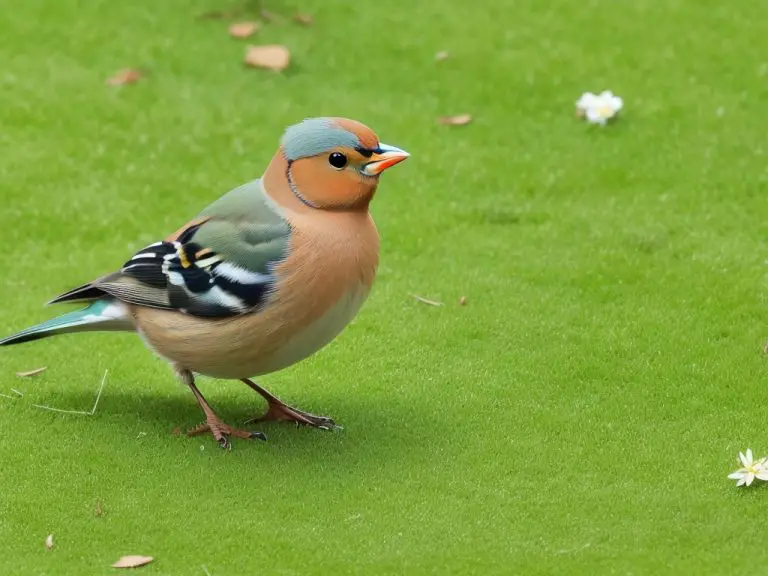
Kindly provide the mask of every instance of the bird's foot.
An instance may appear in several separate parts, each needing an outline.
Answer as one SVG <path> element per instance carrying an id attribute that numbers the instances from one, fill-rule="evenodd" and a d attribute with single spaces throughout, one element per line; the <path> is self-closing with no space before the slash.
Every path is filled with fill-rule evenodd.
<path id="1" fill-rule="evenodd" d="M 276 398 L 273 400 L 269 401 L 268 410 L 264 415 L 246 420 L 244 424 L 248 424 L 269 421 L 290 421 L 309 426 L 325 430 L 341 429 L 331 418 L 323 416 L 318 416 L 292 407 L 285 404 Z"/>
<path id="2" fill-rule="evenodd" d="M 265 441 L 268 439 L 265 434 L 257 431 L 255 432 L 234 428 L 216 419 L 210 419 L 187 431 L 187 436 L 196 436 L 210 432 L 221 448 L 226 449 L 231 449 L 230 437 L 236 437 L 246 439 L 257 439 Z"/>

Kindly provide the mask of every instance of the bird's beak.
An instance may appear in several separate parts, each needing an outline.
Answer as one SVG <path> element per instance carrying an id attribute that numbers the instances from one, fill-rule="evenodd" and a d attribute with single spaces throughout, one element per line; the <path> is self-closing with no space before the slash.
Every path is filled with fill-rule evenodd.
<path id="1" fill-rule="evenodd" d="M 383 144 L 380 144 L 378 149 L 371 157 L 369 162 L 365 164 L 362 171 L 365 175 L 372 176 L 376 176 L 386 169 L 391 167 L 403 161 L 408 158 L 410 154 L 396 147 Z"/>

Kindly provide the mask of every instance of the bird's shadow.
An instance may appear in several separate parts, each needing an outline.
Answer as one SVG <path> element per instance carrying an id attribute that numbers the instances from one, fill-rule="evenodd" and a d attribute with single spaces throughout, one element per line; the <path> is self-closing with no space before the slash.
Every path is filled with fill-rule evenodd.
<path id="1" fill-rule="evenodd" d="M 374 453 L 378 467 L 384 461 L 398 458 L 397 454 L 404 454 L 413 449 L 414 438 L 430 438 L 427 428 L 450 426 L 447 415 L 438 410 L 433 415 L 427 415 L 429 403 L 415 407 L 413 402 L 401 404 L 381 401 L 364 395 L 336 394 L 324 397 L 320 407 L 316 401 L 310 405 L 290 402 L 294 406 L 314 413 L 333 416 L 341 428 L 333 431 L 317 430 L 287 422 L 262 422 L 243 426 L 243 421 L 266 412 L 266 402 L 257 396 L 245 393 L 218 398 L 208 398 L 217 414 L 223 421 L 233 426 L 262 431 L 268 436 L 270 446 L 279 452 L 281 458 L 302 460 L 320 448 L 332 445 L 332 458 L 341 461 L 358 455 Z M 117 435 L 136 435 L 137 428 L 143 436 L 157 438 L 178 436 L 180 440 L 188 440 L 185 432 L 204 421 L 203 413 L 190 395 L 181 392 L 160 396 L 148 391 L 125 391 L 113 389 L 106 398 L 102 398 L 96 411 L 98 419 L 93 425 L 106 427 Z M 79 392 L 63 391 L 58 401 L 65 406 L 82 406 L 92 402 L 93 397 Z M 67 417 L 50 411 L 51 415 Z M 447 419 L 441 423 L 441 416 Z"/>

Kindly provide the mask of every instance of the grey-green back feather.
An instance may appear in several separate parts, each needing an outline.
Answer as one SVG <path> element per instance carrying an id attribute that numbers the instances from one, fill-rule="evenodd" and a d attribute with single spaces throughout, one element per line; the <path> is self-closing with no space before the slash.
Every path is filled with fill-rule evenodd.
<path id="1" fill-rule="evenodd" d="M 291 232 L 290 225 L 280 213 L 278 207 L 263 192 L 259 179 L 232 190 L 200 213 L 199 218 L 211 218 L 201 226 L 194 236 L 194 242 L 211 249 L 226 259 L 253 272 L 268 273 L 270 263 L 281 260 L 287 255 Z"/>

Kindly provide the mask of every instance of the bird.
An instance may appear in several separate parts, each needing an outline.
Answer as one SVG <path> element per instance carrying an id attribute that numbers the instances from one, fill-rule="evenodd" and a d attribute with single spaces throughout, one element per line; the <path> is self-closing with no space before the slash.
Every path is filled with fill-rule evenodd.
<path id="1" fill-rule="evenodd" d="M 149 349 L 168 362 L 179 379 L 191 390 L 206 420 L 186 433 L 193 435 L 209 433 L 222 448 L 231 448 L 230 438 L 267 439 L 262 432 L 230 426 L 220 419 L 195 384 L 197 375 L 241 381 L 267 400 L 267 412 L 245 422 L 290 421 L 322 429 L 335 429 L 334 419 L 318 416 L 286 404 L 252 380 L 256 377 L 281 370 L 307 358 L 331 342 L 355 317 L 372 289 L 379 261 L 379 235 L 369 210 L 383 172 L 411 156 L 402 149 L 381 143 L 374 131 L 358 121 L 337 117 L 308 118 L 286 129 L 264 175 L 224 194 L 172 234 L 139 250 L 118 270 L 63 293 L 48 303 L 81 303 L 86 307 L 64 314 L 0 340 L 1 347 L 62 334 L 95 331 L 125 331 L 137 333 Z"/>

